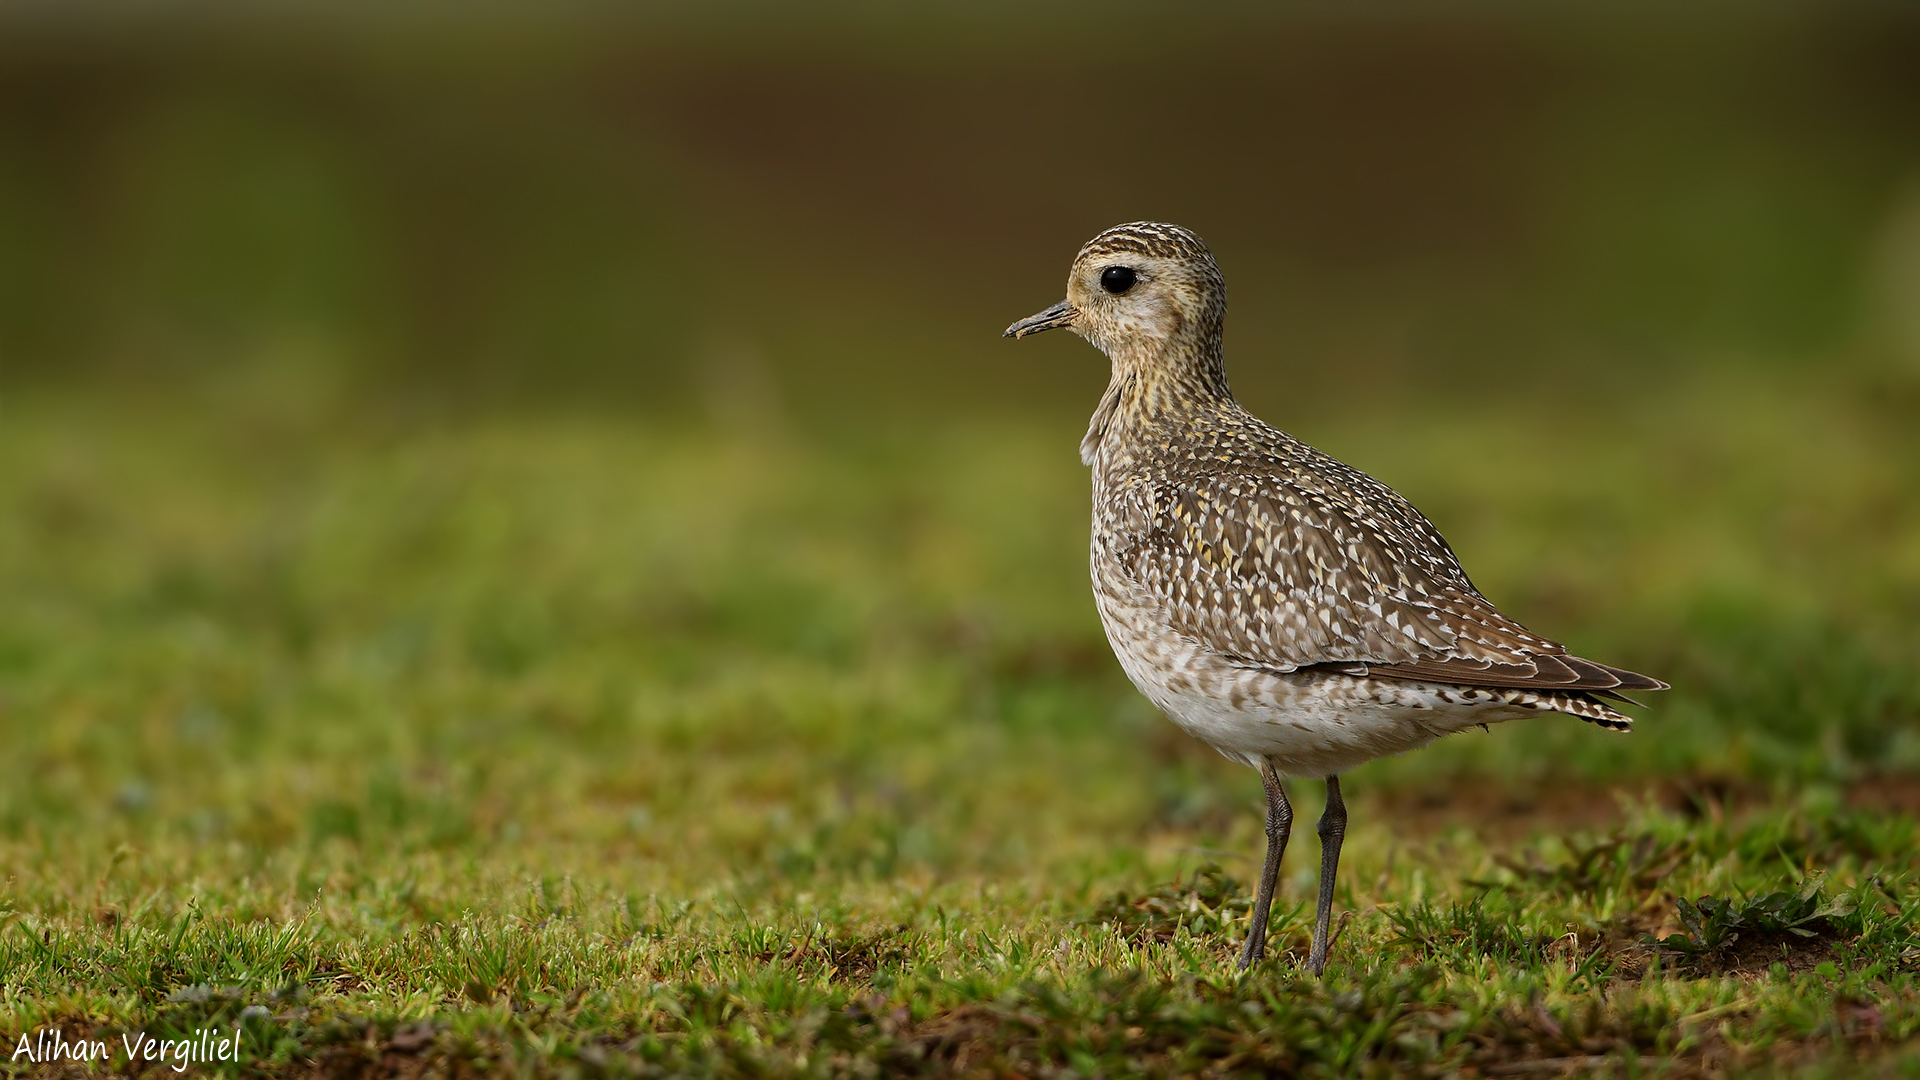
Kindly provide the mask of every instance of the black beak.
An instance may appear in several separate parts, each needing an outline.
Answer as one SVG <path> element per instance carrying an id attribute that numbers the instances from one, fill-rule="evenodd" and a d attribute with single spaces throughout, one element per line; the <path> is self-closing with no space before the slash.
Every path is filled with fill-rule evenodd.
<path id="1" fill-rule="evenodd" d="M 1016 321 L 1003 332 L 1003 336 L 1017 339 L 1047 330 L 1071 326 L 1080 313 L 1077 308 L 1064 300 L 1030 317 Z"/>

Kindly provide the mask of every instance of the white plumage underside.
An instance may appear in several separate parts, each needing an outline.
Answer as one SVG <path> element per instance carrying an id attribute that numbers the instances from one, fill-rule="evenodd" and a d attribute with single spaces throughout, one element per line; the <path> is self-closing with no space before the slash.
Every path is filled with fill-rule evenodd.
<path id="1" fill-rule="evenodd" d="M 1255 767 L 1265 758 L 1283 775 L 1315 778 L 1339 775 L 1366 761 L 1423 747 L 1438 738 L 1477 726 L 1561 711 L 1625 729 L 1629 718 L 1599 703 L 1529 690 L 1467 687 L 1315 670 L 1283 673 L 1235 663 L 1187 637 L 1167 631 L 1162 611 L 1126 604 L 1095 589 L 1103 625 L 1118 660 L 1134 685 L 1182 729 L 1231 758 Z"/>

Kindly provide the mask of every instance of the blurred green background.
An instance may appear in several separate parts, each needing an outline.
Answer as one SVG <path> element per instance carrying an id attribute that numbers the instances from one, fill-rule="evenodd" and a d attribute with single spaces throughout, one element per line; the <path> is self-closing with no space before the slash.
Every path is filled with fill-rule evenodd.
<path id="1" fill-rule="evenodd" d="M 1076 246 L 1119 220 L 1174 219 L 1210 240 L 1230 280 L 1229 375 L 1254 411 L 1396 485 L 1437 520 L 1491 598 L 1550 636 L 1676 684 L 1629 740 L 1544 721 L 1372 768 L 1395 786 L 1464 777 L 1863 782 L 1920 766 L 1920 14 L 1896 4 L 1661 9 L 1484 5 L 1181 14 L 1122 4 L 908 9 L 406 7 L 8 7 L 0 43 L 0 712 L 11 746 L 0 818 L 18 836 L 64 825 L 238 837 L 268 852 L 295 837 L 370 843 L 377 825 L 454 838 L 579 827 L 591 838 L 748 806 L 732 847 L 674 849 L 754 862 L 771 835 L 807 851 L 820 821 L 862 820 L 939 866 L 970 835 L 975 858 L 1106 827 L 1252 830 L 1255 785 L 1155 719 L 1108 658 L 1084 585 L 1085 477 L 1073 454 L 1105 362 L 1071 337 L 1002 342 L 1001 327 L 1056 300 Z"/>
<path id="2" fill-rule="evenodd" d="M 845 405 L 928 414 L 1083 411 L 1101 373 L 1087 355 L 1000 346 L 992 332 L 1058 293 L 1070 253 L 1100 227 L 1144 216 L 1182 221 L 1212 241 L 1233 285 L 1233 374 L 1255 404 L 1285 420 L 1356 409 L 1344 387 L 1473 401 L 1544 392 L 1580 409 L 1652 398 L 1683 374 L 1719 365 L 1796 369 L 1851 359 L 1913 371 L 1920 201 L 1920 21 L 1902 7 L 1847 4 L 1674 14 L 1434 5 L 1417 12 L 1165 15 L 1125 5 L 985 6 L 947 16 L 859 6 L 796 15 L 751 5 L 686 12 L 573 8 L 284 8 L 278 16 L 215 5 L 172 9 L 12 7 L 0 55 L 0 348 L 11 387 L 64 380 L 301 377 L 341 393 L 524 405 L 530 396 L 654 410 L 700 400 L 757 365 L 780 403 L 810 421 Z"/>

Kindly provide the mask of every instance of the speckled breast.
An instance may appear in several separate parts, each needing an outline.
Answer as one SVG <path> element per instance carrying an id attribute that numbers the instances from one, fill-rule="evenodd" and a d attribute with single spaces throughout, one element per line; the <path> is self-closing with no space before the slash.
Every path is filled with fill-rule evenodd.
<path id="1" fill-rule="evenodd" d="M 1498 701 L 1496 696 L 1418 682 L 1353 677 L 1335 672 L 1277 672 L 1234 662 L 1171 628 L 1164 606 L 1137 586 L 1121 554 L 1127 549 L 1124 501 L 1098 498 L 1104 485 L 1097 483 L 1090 553 L 1090 576 L 1097 609 L 1115 656 L 1134 685 L 1178 726 L 1228 757 L 1257 767 L 1261 759 L 1271 760 L 1284 775 L 1333 776 L 1374 758 L 1405 752 L 1478 724 L 1515 718 L 1531 711 Z"/>

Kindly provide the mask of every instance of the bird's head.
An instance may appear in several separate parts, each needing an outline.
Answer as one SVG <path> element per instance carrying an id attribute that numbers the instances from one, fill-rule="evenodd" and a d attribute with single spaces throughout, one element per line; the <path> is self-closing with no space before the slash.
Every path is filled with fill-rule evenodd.
<path id="1" fill-rule="evenodd" d="M 1087 243 L 1076 256 L 1069 275 L 1066 300 L 1008 327 L 1003 336 L 1018 338 L 1054 328 L 1068 328 L 1110 356 L 1118 367 L 1145 368 L 1185 361 L 1218 364 L 1225 309 L 1225 284 L 1216 262 L 1204 243 L 1188 229 L 1165 223 L 1135 222 L 1110 228 Z"/>

